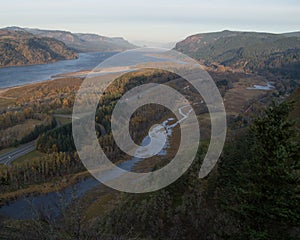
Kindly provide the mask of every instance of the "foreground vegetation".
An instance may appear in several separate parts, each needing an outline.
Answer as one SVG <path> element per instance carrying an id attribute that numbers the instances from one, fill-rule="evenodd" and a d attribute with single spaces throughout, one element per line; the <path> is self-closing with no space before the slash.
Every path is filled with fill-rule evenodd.
<path id="1" fill-rule="evenodd" d="M 104 195 L 94 195 L 92 202 L 88 196 L 77 203 L 70 210 L 72 214 L 63 215 L 61 220 L 54 221 L 43 219 L 24 222 L 20 221 L 12 221 L 4 222 L 4 227 L 0 235 L 5 236 L 12 232 L 11 239 L 17 239 L 26 233 L 25 239 L 173 239 L 298 239 L 300 228 L 299 224 L 300 216 L 299 181 L 299 133 L 294 130 L 293 122 L 288 119 L 292 104 L 288 103 L 274 104 L 266 110 L 265 114 L 255 120 L 248 129 L 234 139 L 227 143 L 218 167 L 205 179 L 198 179 L 198 171 L 205 153 L 205 148 L 201 148 L 192 167 L 185 175 L 168 187 L 155 193 L 141 194 L 122 194 L 109 191 Z M 97 214 L 91 214 L 91 206 L 99 210 Z"/>
<path id="2" fill-rule="evenodd" d="M 198 179 L 199 169 L 206 150 L 205 144 L 200 148 L 193 166 L 183 177 L 165 189 L 153 193 L 133 195 L 115 192 L 105 188 L 94 190 L 64 209 L 60 217 L 54 220 L 42 214 L 37 219 L 23 221 L 4 219 L 0 220 L 0 239 L 254 239 L 296 239 L 299 234 L 300 209 L 299 198 L 299 135 L 292 121 L 298 118 L 299 101 L 293 111 L 290 103 L 273 103 L 264 112 L 256 101 L 267 105 L 278 94 L 273 92 L 264 94 L 241 91 L 247 87 L 245 80 L 238 80 L 242 75 L 234 75 L 228 80 L 217 76 L 217 85 L 229 103 L 229 133 L 226 145 L 218 166 L 206 179 Z M 9 166 L 0 166 L 1 205 L 13 198 L 39 192 L 45 192 L 66 187 L 75 182 L 78 178 L 88 176 L 76 152 L 72 138 L 71 123 L 66 123 L 59 127 L 38 131 L 37 148 L 43 155 L 31 161 L 22 161 Z M 95 118 L 97 136 L 101 145 L 110 159 L 114 162 L 128 159 L 114 143 L 110 128 L 110 118 L 115 105 L 120 96 L 134 86 L 152 81 L 167 84 L 182 91 L 192 103 L 198 103 L 202 100 L 191 87 L 187 91 L 186 83 L 175 75 L 159 71 L 148 70 L 123 76 L 111 85 L 104 97 L 99 102 Z M 7 130 L 36 116 L 25 109 L 32 109 L 37 116 L 43 116 L 53 124 L 53 113 L 70 113 L 74 100 L 74 95 L 82 80 L 78 79 L 68 79 L 55 82 L 27 87 L 27 93 L 15 101 L 14 109 L 3 114 L 3 130 Z M 166 109 L 158 106 L 147 105 L 136 112 L 130 122 L 130 130 L 133 139 L 138 143 L 146 135 L 150 126 L 173 115 Z M 235 96 L 235 89 L 249 97 L 245 101 L 237 100 L 238 104 L 231 105 L 231 98 Z M 207 115 L 207 110 L 200 105 L 197 111 L 199 118 Z M 149 170 L 160 168 L 164 163 L 157 161 L 156 165 Z M 14 91 L 8 91 L 6 96 L 13 97 Z M 209 125 L 201 125 L 205 133 Z M 298 100 L 292 95 L 290 100 Z"/>

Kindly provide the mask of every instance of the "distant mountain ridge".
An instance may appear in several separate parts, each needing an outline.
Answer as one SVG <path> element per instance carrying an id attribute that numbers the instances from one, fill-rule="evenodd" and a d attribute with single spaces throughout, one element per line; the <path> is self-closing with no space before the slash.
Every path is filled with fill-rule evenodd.
<path id="1" fill-rule="evenodd" d="M 49 63 L 61 60 L 74 59 L 78 57 L 77 52 L 68 47 L 62 42 L 58 40 L 52 38 L 46 37 L 38 37 L 28 32 L 22 31 L 17 31 L 4 29 L 0 29 L 0 67 L 9 66 L 15 66 L 36 64 L 40 64 Z"/>
<path id="2" fill-rule="evenodd" d="M 205 33 L 193 35 L 188 37 L 184 40 L 177 43 L 175 49 L 204 62 L 216 62 L 222 65 L 245 70 L 251 70 L 256 71 L 262 69 L 274 69 L 288 66 L 300 63 L 300 32 L 280 34 L 249 32 L 241 32 L 225 30 L 221 32 Z"/>
<path id="3" fill-rule="evenodd" d="M 107 37 L 95 34 L 83 33 L 73 33 L 68 31 L 54 30 L 45 30 L 29 28 L 11 27 L 5 28 L 10 30 L 27 32 L 35 35 L 39 37 L 47 37 L 54 38 L 65 43 L 69 47 L 79 52 L 116 52 L 136 48 L 136 46 L 130 43 L 124 39 L 120 37 Z"/>

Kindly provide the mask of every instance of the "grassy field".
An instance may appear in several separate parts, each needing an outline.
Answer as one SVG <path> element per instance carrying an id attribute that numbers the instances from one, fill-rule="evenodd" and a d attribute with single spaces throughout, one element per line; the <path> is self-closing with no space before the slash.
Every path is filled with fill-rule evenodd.
<path id="1" fill-rule="evenodd" d="M 58 121 L 61 125 L 65 125 L 71 123 L 72 121 L 72 119 L 71 118 L 59 117 L 55 117 L 56 121 Z"/>
<path id="2" fill-rule="evenodd" d="M 112 209 L 113 209 L 115 205 L 118 201 L 117 202 L 118 197 L 120 194 L 118 192 L 114 191 L 108 189 L 103 186 L 104 190 L 98 189 L 92 191 L 94 192 L 88 193 L 87 193 L 85 197 L 85 201 L 87 201 L 89 197 L 90 198 L 92 203 L 88 205 L 89 206 L 85 209 L 84 213 L 86 220 L 96 218 L 108 212 Z"/>
<path id="3" fill-rule="evenodd" d="M 34 151 L 29 153 L 19 158 L 14 161 L 13 160 L 13 164 L 17 164 L 22 163 L 31 162 L 37 160 L 42 157 L 46 155 L 45 153 L 42 153 L 36 150 Z"/>
<path id="4" fill-rule="evenodd" d="M 252 76 L 247 78 L 242 78 L 237 82 L 233 83 L 233 88 L 228 90 L 225 95 L 224 99 L 225 108 L 228 115 L 237 115 L 242 112 L 249 106 L 251 101 L 260 99 L 261 98 L 268 92 L 264 91 L 258 90 L 253 90 L 247 89 L 247 87 L 251 87 L 255 84 L 260 85 L 265 85 L 265 83 L 263 79 L 256 77 Z"/>
<path id="5" fill-rule="evenodd" d="M 15 149 L 14 147 L 9 147 L 11 148 L 7 148 L 0 150 L 0 155 L 3 154 L 4 154 Z"/>
<path id="6" fill-rule="evenodd" d="M 0 96 L 0 109 L 5 109 L 10 106 L 14 104 L 15 102 L 15 100 L 14 99 L 4 98 Z"/>
<path id="7" fill-rule="evenodd" d="M 65 78 L 63 79 L 58 79 L 46 81 L 38 83 L 34 83 L 22 86 L 13 87 L 6 90 L 2 93 L 2 96 L 6 98 L 13 98 L 17 99 L 21 97 L 22 98 L 26 97 L 30 98 L 32 96 L 36 96 L 40 95 L 41 97 L 46 95 L 47 94 L 47 90 L 52 89 L 58 89 L 74 85 L 79 85 L 82 81 L 81 79 L 75 78 Z"/>

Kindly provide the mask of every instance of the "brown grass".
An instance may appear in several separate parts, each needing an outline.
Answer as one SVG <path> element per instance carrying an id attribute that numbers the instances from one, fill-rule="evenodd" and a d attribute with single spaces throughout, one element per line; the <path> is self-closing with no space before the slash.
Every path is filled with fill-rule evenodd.
<path id="1" fill-rule="evenodd" d="M 0 109 L 5 109 L 9 107 L 14 105 L 15 103 L 15 99 L 2 97 L 0 94 Z"/>
<path id="2" fill-rule="evenodd" d="M 62 178 L 45 183 L 41 184 L 32 185 L 26 188 L 17 190 L 18 191 L 4 193 L 0 193 L 0 206 L 5 204 L 6 203 L 31 194 L 36 195 L 44 194 L 52 192 L 60 191 L 74 184 L 80 180 L 85 178 L 89 176 L 89 172 L 86 171 L 75 174 L 67 175 Z"/>
<path id="3" fill-rule="evenodd" d="M 228 90 L 226 93 L 224 98 L 225 108 L 228 115 L 237 115 L 241 113 L 243 113 L 243 111 L 247 109 L 253 100 L 257 100 L 263 97 L 266 93 L 266 91 L 258 90 L 253 90 L 247 89 L 247 87 L 251 87 L 255 84 L 261 85 L 265 85 L 265 83 L 264 79 L 254 76 L 248 76 L 250 77 L 240 78 L 238 82 L 233 83 L 233 88 Z"/>
<path id="4" fill-rule="evenodd" d="M 34 151 L 29 153 L 13 161 L 12 164 L 17 164 L 24 163 L 28 162 L 28 163 L 36 161 L 41 158 L 45 156 L 47 154 L 38 151 L 36 150 Z"/>
<path id="5" fill-rule="evenodd" d="M 36 94 L 40 92 L 45 89 L 60 89 L 68 86 L 77 85 L 81 84 L 82 80 L 83 79 L 77 78 L 63 78 L 61 79 L 57 79 L 35 83 L 30 84 L 22 86 L 20 86 L 4 89 L 1 94 L 2 97 L 19 99 L 21 97 L 23 98 L 27 96 L 31 96 L 32 94 Z"/>
<path id="6" fill-rule="evenodd" d="M 95 190 L 95 193 L 94 191 L 85 195 L 85 201 L 90 200 L 87 198 L 91 198 L 92 203 L 88 205 L 84 212 L 85 218 L 85 220 L 88 220 L 93 219 L 105 214 L 106 213 L 113 209 L 116 205 L 118 201 L 117 201 L 120 194 L 119 192 L 110 190 L 103 186 L 101 186 L 101 188 Z"/>

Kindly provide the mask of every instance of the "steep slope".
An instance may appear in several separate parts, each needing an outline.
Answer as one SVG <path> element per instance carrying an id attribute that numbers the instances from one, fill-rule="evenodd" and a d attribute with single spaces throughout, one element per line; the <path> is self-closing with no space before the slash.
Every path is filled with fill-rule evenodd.
<path id="1" fill-rule="evenodd" d="M 182 41 L 176 44 L 175 49 L 191 56 L 199 60 L 210 62 L 217 62 L 223 65 L 246 70 L 272 69 L 292 65 L 300 61 L 300 37 L 291 33 L 287 35 L 283 34 L 258 33 L 254 32 L 235 32 L 226 30 L 222 32 L 197 34 L 189 37 Z"/>
<path id="2" fill-rule="evenodd" d="M 66 45 L 75 50 L 81 52 L 105 52 L 122 51 L 135 48 L 136 46 L 123 39 L 119 37 L 115 38 L 111 38 L 95 34 L 73 33 L 67 31 L 51 30 L 45 30 L 26 28 L 10 27 L 6 29 L 10 29 L 28 32 L 35 35 L 39 37 L 47 37 L 54 38 L 65 43 Z"/>
<path id="3" fill-rule="evenodd" d="M 22 31 L 0 30 L 0 67 L 7 66 L 25 65 L 34 64 L 41 64 L 53 62 L 61 60 L 74 59 L 78 57 L 77 53 L 73 50 L 69 48 L 62 42 L 52 38 L 44 37 L 37 37 L 27 32 Z"/>
<path id="4" fill-rule="evenodd" d="M 287 100 L 290 101 L 294 102 L 294 108 L 292 112 L 290 114 L 290 119 L 294 120 L 297 122 L 295 123 L 298 131 L 300 131 L 300 88 L 296 88 L 293 93 L 289 96 Z"/>

